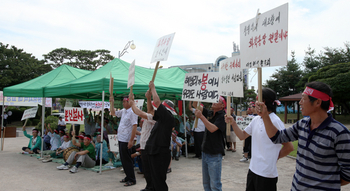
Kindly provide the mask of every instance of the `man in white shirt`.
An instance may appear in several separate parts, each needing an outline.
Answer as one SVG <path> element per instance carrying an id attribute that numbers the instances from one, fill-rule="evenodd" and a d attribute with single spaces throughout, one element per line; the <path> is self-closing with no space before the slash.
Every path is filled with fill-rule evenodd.
<path id="1" fill-rule="evenodd" d="M 202 157 L 202 144 L 205 130 L 205 126 L 202 120 L 200 119 L 198 119 L 198 123 L 196 128 L 192 127 L 194 139 L 195 155 L 193 158 L 197 158 L 201 159 Z M 189 106 L 189 110 L 193 112 L 193 113 L 195 112 L 195 108 L 192 107 L 192 101 L 190 101 Z M 203 104 L 201 104 L 202 106 L 203 108 Z"/>
<path id="2" fill-rule="evenodd" d="M 120 123 L 118 129 L 118 135 L 119 149 L 120 157 L 122 164 L 126 177 L 119 182 L 124 183 L 124 186 L 130 186 L 136 184 L 136 180 L 134 171 L 133 160 L 131 157 L 132 151 L 131 149 L 134 144 L 134 138 L 136 134 L 137 126 L 137 115 L 133 111 L 129 103 L 129 98 L 125 97 L 123 100 L 123 109 L 115 112 L 111 112 L 111 115 L 116 116 L 121 118 Z M 114 102 L 114 99 L 109 101 Z"/>
<path id="3" fill-rule="evenodd" d="M 66 124 L 64 120 L 63 121 L 62 116 L 59 116 L 58 125 L 57 127 L 58 131 L 63 130 L 65 130 L 66 126 Z"/>
<path id="4" fill-rule="evenodd" d="M 263 120 L 260 116 L 256 116 L 250 123 L 243 131 L 238 127 L 232 116 L 227 116 L 226 114 L 225 119 L 226 123 L 230 123 L 232 126 L 237 136 L 241 140 L 243 140 L 250 136 L 252 137 L 252 152 L 253 154 L 251 160 L 247 177 L 246 191 L 261 190 L 277 191 L 277 183 L 278 177 L 277 168 L 276 164 L 278 159 L 283 157 L 287 155 L 294 150 L 293 144 L 289 142 L 281 144 L 274 144 L 267 135 L 266 132 Z M 284 124 L 274 112 L 276 111 L 276 93 L 272 89 L 268 88 L 263 88 L 262 93 L 262 97 L 263 101 L 266 105 L 270 114 L 269 115 L 273 124 L 280 130 L 284 129 Z M 281 149 L 282 144 L 283 148 Z"/>

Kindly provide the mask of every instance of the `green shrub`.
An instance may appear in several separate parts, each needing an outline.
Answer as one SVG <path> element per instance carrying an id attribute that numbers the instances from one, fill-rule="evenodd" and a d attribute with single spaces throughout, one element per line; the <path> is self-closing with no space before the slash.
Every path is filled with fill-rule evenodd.
<path id="1" fill-rule="evenodd" d="M 51 128 L 52 129 L 56 129 L 58 125 L 58 119 L 59 121 L 58 117 L 54 116 L 49 116 L 45 118 L 45 122 L 46 124 L 50 124 Z M 42 126 L 40 121 L 37 126 L 36 127 L 36 128 L 40 128 L 40 130 Z"/>

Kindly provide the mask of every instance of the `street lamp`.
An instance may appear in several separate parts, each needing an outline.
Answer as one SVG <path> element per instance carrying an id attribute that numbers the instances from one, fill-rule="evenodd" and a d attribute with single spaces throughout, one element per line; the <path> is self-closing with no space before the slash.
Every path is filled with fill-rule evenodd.
<path id="1" fill-rule="evenodd" d="M 119 50 L 118 57 L 118 58 L 122 57 L 126 52 L 127 54 L 127 49 L 130 47 L 133 51 L 136 47 L 136 46 L 133 41 L 133 40 L 129 41 L 128 42 L 125 46 L 123 50 L 120 52 Z"/>

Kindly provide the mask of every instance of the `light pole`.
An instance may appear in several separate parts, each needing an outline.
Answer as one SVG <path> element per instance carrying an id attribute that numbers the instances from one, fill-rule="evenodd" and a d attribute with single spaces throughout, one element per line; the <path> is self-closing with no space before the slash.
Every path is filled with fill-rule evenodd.
<path id="1" fill-rule="evenodd" d="M 119 51 L 118 56 L 118 58 L 122 57 L 126 52 L 127 54 L 127 49 L 130 47 L 133 51 L 136 47 L 132 39 L 131 41 L 127 41 L 129 42 L 127 43 L 122 51 Z"/>

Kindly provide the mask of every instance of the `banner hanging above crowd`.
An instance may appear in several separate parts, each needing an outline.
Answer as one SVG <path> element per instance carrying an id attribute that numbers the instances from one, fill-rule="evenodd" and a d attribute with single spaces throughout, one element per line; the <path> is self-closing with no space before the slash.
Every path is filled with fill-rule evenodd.
<path id="1" fill-rule="evenodd" d="M 42 98 L 40 97 L 5 97 L 4 101 L 4 105 L 13 106 L 33 106 L 42 105 Z M 45 107 L 52 107 L 52 98 L 45 98 Z M 0 101 L 2 105 L 3 97 L 3 91 L 0 91 Z"/>

